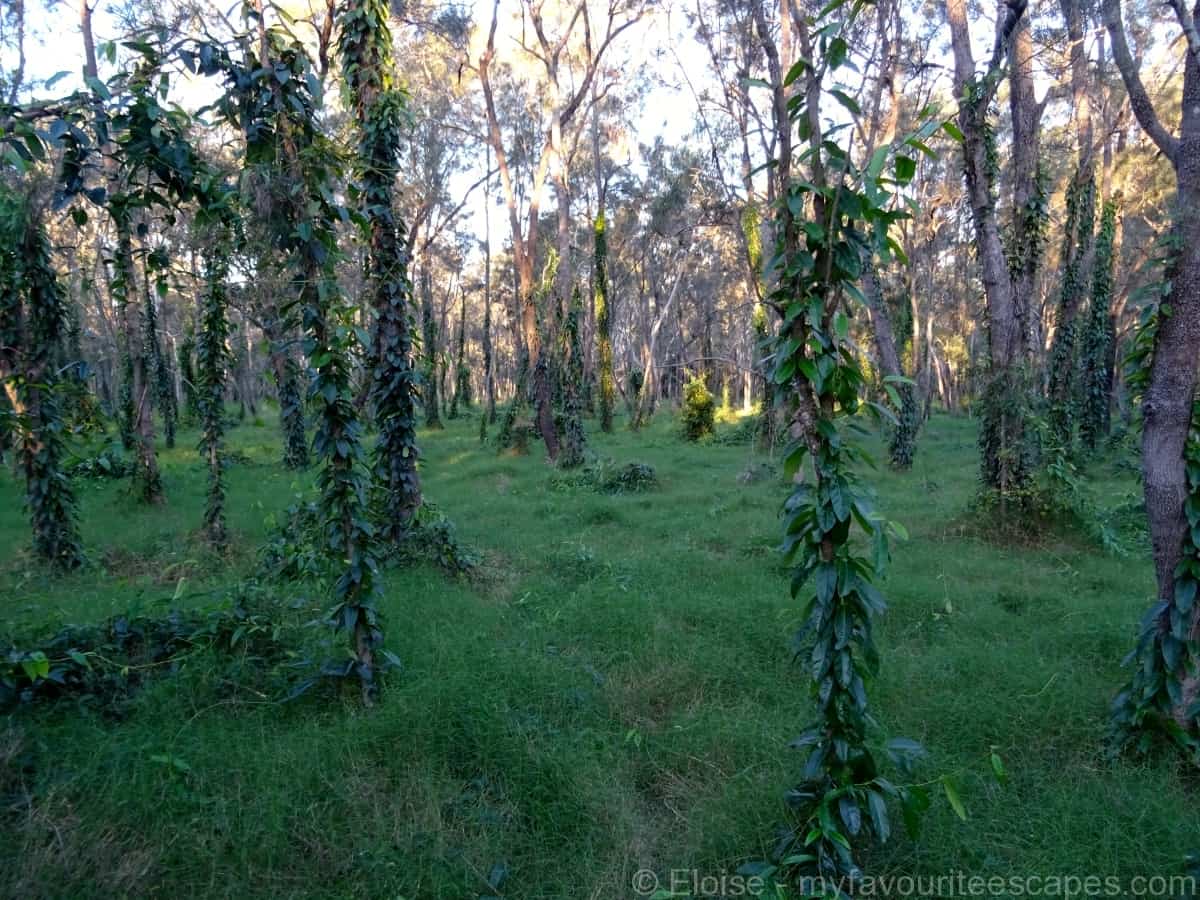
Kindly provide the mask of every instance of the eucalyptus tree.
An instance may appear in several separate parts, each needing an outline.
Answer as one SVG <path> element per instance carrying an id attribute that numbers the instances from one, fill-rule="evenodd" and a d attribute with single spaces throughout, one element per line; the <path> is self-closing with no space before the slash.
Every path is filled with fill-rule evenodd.
<path id="1" fill-rule="evenodd" d="M 542 131 L 531 152 L 535 162 L 525 199 L 524 221 L 510 157 L 514 146 L 505 140 L 493 83 L 493 67 L 497 65 L 496 38 L 500 20 L 500 1 L 495 0 L 486 45 L 477 66 L 485 103 L 488 140 L 495 155 L 508 212 L 513 254 L 519 284 L 522 330 L 530 373 L 518 379 L 523 385 L 531 374 L 538 426 L 551 462 L 558 458 L 559 442 L 554 417 L 549 354 L 553 348 L 544 348 L 535 299 L 535 255 L 537 251 L 541 193 L 548 177 L 555 182 L 558 206 L 559 304 L 565 303 L 573 269 L 569 253 L 563 254 L 569 239 L 569 179 L 566 156 L 572 130 L 577 137 L 583 107 L 604 56 L 617 38 L 641 18 L 645 4 L 606 0 L 601 28 L 592 22 L 594 12 L 587 0 L 579 0 L 547 10 L 544 0 L 520 0 L 520 22 L 532 29 L 533 42 L 515 39 L 521 54 L 538 68 L 532 89 L 545 99 L 545 109 L 539 111 Z"/>
<path id="2" fill-rule="evenodd" d="M 1013 285 L 997 209 L 994 133 L 988 120 L 989 110 L 1003 74 L 1003 66 L 1026 9 L 1026 0 L 1006 0 L 992 50 L 982 75 L 977 72 L 967 15 L 965 0 L 945 0 L 954 58 L 954 90 L 960 102 L 955 135 L 960 139 L 967 198 L 972 214 L 980 270 L 986 300 L 988 348 L 986 380 L 981 393 L 981 477 L 986 488 L 998 492 L 1002 503 L 1025 484 L 1031 471 L 1028 405 L 1030 392 L 1026 310 Z"/>
<path id="3" fill-rule="evenodd" d="M 466 349 L 467 293 L 465 289 L 460 288 L 460 304 L 454 362 L 454 391 L 451 407 L 450 418 L 456 418 L 460 411 L 468 411 L 472 404 L 471 371 L 466 358 Z"/>
<path id="4" fill-rule="evenodd" d="M 1193 754 L 1200 750 L 1198 698 L 1200 694 L 1200 604 L 1196 595 L 1200 579 L 1200 547 L 1194 531 L 1200 524 L 1200 443 L 1196 396 L 1200 338 L 1200 43 L 1193 11 L 1180 1 L 1170 4 L 1181 37 L 1184 78 L 1179 113 L 1158 108 L 1148 93 L 1126 37 L 1121 0 L 1103 0 L 1103 18 L 1136 121 L 1174 169 L 1176 192 L 1172 227 L 1166 249 L 1165 294 L 1146 313 L 1135 359 L 1142 373 L 1142 478 L 1156 574 L 1156 602 L 1146 617 L 1144 630 L 1134 653 L 1135 673 L 1114 704 L 1114 727 L 1121 743 L 1159 731 L 1187 747 Z M 1178 134 L 1165 124 L 1179 116 Z"/>
<path id="5" fill-rule="evenodd" d="M 697 89 L 682 62 L 678 66 L 697 104 L 699 132 L 709 145 L 720 182 L 725 186 L 727 202 L 737 209 L 737 231 L 742 250 L 747 298 L 751 311 L 746 320 L 749 349 L 747 371 L 759 380 L 762 405 L 760 436 L 765 444 L 773 444 L 774 386 L 767 377 L 768 361 L 764 356 L 767 337 L 774 327 L 763 301 L 765 295 L 764 212 L 775 202 L 775 179 L 757 175 L 775 156 L 778 139 L 767 92 L 754 90 L 772 79 L 755 19 L 755 5 L 717 1 L 707 5 L 697 0 L 695 12 L 688 17 L 708 56 L 709 70 L 720 89 L 719 95 Z M 771 10 L 763 9 L 764 24 L 772 19 Z M 735 148 L 734 157 L 726 162 L 729 147 Z M 759 98 L 768 98 L 764 107 Z"/>

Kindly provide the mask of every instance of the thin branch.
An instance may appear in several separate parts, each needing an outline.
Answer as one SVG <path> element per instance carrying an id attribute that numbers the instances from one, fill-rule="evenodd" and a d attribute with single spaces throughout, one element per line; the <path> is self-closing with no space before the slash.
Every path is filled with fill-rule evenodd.
<path id="1" fill-rule="evenodd" d="M 1161 122 L 1150 98 L 1140 77 L 1138 63 L 1133 59 L 1127 42 L 1121 14 L 1120 0 L 1103 0 L 1103 20 L 1111 38 L 1113 55 L 1126 87 L 1132 109 L 1142 128 L 1170 161 L 1176 163 L 1179 151 L 1179 140 L 1169 132 Z"/>

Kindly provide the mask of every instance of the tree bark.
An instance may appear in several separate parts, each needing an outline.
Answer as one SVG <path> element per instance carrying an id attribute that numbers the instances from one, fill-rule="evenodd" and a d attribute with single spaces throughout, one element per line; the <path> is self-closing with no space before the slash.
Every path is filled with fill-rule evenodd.
<path id="1" fill-rule="evenodd" d="M 1026 347 L 1024 323 L 1010 276 L 996 209 L 988 142 L 987 109 L 998 82 L 1001 65 L 1025 9 L 1025 0 L 1006 0 L 1006 15 L 998 34 L 989 65 L 982 78 L 976 76 L 965 0 L 945 0 L 953 47 L 956 95 L 961 98 L 957 123 L 961 132 L 965 182 L 976 235 L 976 245 L 987 308 L 989 367 L 984 393 L 984 419 L 981 430 L 982 474 L 985 485 L 1003 495 L 1022 484 L 1028 475 L 1023 448 L 1026 442 L 1024 414 L 1020 403 Z"/>
<path id="2" fill-rule="evenodd" d="M 1174 166 L 1177 185 L 1172 244 L 1177 250 L 1168 268 L 1170 315 L 1162 315 L 1155 339 L 1148 386 L 1143 399 L 1142 461 L 1145 502 L 1149 522 L 1159 600 L 1174 603 L 1174 572 L 1181 558 L 1188 524 L 1183 505 L 1189 496 L 1185 452 L 1193 416 L 1200 343 L 1200 63 L 1192 52 L 1185 55 L 1180 137 L 1173 136 L 1164 128 L 1145 90 L 1126 41 L 1119 0 L 1104 0 L 1103 12 L 1114 55 L 1140 125 Z M 1200 673 L 1192 672 L 1185 679 L 1183 695 L 1174 712 L 1182 725 L 1188 722 L 1187 711 L 1200 691 Z M 1191 639 L 1200 637 L 1200 604 L 1192 613 Z M 1159 624 L 1169 630 L 1169 610 Z"/>

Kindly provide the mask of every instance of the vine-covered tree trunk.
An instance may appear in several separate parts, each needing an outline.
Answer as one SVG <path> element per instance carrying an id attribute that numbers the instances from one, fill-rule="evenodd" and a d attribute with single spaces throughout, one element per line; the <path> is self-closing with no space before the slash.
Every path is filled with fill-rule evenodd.
<path id="1" fill-rule="evenodd" d="M 190 424 L 197 422 L 200 417 L 197 384 L 197 379 L 193 362 L 193 355 L 195 347 L 194 335 L 189 325 L 177 347 L 177 365 L 182 385 L 184 400 L 184 420 Z"/>
<path id="2" fill-rule="evenodd" d="M 484 318 L 482 340 L 482 350 L 484 358 L 484 384 L 486 403 L 481 425 L 481 439 L 485 436 L 487 426 L 496 422 L 496 402 L 495 361 L 493 356 L 491 311 L 492 305 L 492 266 L 490 236 L 491 183 L 490 177 L 491 157 L 491 145 L 487 144 L 485 165 L 488 173 L 485 186 L 485 230 L 486 236 L 484 242 Z"/>
<path id="3" fill-rule="evenodd" d="M 403 92 L 394 85 L 395 75 L 387 4 L 378 0 L 351 0 L 342 9 L 340 44 L 343 74 L 352 99 L 358 132 L 357 168 L 362 190 L 363 212 L 369 224 L 370 240 L 368 263 L 369 285 L 375 317 L 372 394 L 380 436 L 374 451 L 374 476 L 385 495 L 384 531 L 394 543 L 402 540 L 421 503 L 415 412 L 416 380 L 414 372 L 411 305 L 412 291 L 407 269 L 406 227 L 395 211 L 395 187 L 405 102 Z"/>
<path id="4" fill-rule="evenodd" d="M 153 411 L 143 329 L 144 318 L 138 304 L 133 302 L 131 295 L 135 285 L 135 275 L 129 210 L 122 205 L 112 210 L 117 232 L 117 244 L 112 285 L 129 363 L 128 367 L 136 461 L 135 478 L 139 495 L 144 502 L 160 505 L 165 499 L 156 456 Z"/>
<path id="5" fill-rule="evenodd" d="M 1051 349 L 1049 379 L 1051 437 L 1062 447 L 1069 448 L 1073 442 L 1078 411 L 1074 403 L 1076 392 L 1075 380 L 1080 310 L 1086 297 L 1092 259 L 1095 222 L 1095 159 L 1082 5 L 1081 0 L 1060 0 L 1067 27 L 1071 73 L 1070 77 L 1073 113 L 1076 126 L 1077 164 L 1067 195 L 1067 219 L 1063 237 L 1062 265 L 1063 269 L 1055 332 Z"/>
<path id="6" fill-rule="evenodd" d="M 564 431 L 562 447 L 558 462 L 562 468 L 574 468 L 583 464 L 586 440 L 582 419 L 583 405 L 583 352 L 580 331 L 580 320 L 582 313 L 582 300 L 577 286 L 572 292 L 570 305 L 565 319 L 562 340 L 563 352 L 563 409 Z"/>
<path id="7" fill-rule="evenodd" d="M 155 287 L 151 286 L 148 270 L 144 274 L 144 304 L 143 323 L 146 346 L 146 354 L 152 367 L 156 398 L 163 418 L 165 446 L 169 449 L 174 448 L 177 419 L 177 409 L 173 382 L 171 376 L 158 334 L 157 305 L 155 301 Z"/>
<path id="8" fill-rule="evenodd" d="M 227 544 L 223 450 L 224 428 L 224 407 L 228 353 L 229 325 L 227 311 L 228 252 L 223 234 L 213 234 L 205 250 L 203 291 L 199 338 L 196 345 L 198 402 L 201 420 L 201 436 L 200 447 L 207 469 L 207 492 L 204 516 L 204 530 L 209 543 L 216 548 L 223 549 Z"/>
<path id="9" fill-rule="evenodd" d="M 270 310 L 264 320 L 264 332 L 268 345 L 268 361 L 275 384 L 280 411 L 280 423 L 283 440 L 283 463 L 286 468 L 296 470 L 306 468 L 309 464 L 309 459 L 303 398 L 300 386 L 301 373 L 299 365 L 287 347 L 288 337 L 279 316 L 274 310 Z"/>
<path id="10" fill-rule="evenodd" d="M 900 402 L 889 439 L 889 457 L 891 465 L 898 470 L 905 470 L 911 467 L 915 451 L 917 433 L 920 422 L 920 413 L 913 384 L 904 376 L 895 339 L 895 333 L 884 296 L 878 270 L 868 255 L 864 253 L 864 296 L 869 314 L 879 367 L 884 377 L 890 380 Z"/>
<path id="11" fill-rule="evenodd" d="M 797 55 L 806 60 L 794 98 L 789 98 L 784 86 L 785 53 L 775 44 L 761 2 L 754 6 L 756 27 L 768 59 L 778 146 L 774 176 L 778 180 L 777 239 L 768 298 L 785 322 L 775 344 L 774 370 L 796 439 L 786 455 L 786 472 L 793 475 L 809 456 L 816 476 L 814 483 L 795 483 L 784 505 L 784 553 L 793 570 L 792 597 L 805 603 L 804 623 L 792 644 L 807 670 L 814 721 L 790 744 L 804 753 L 803 774 L 788 796 L 793 821 L 776 845 L 775 858 L 780 875 L 796 885 L 812 886 L 814 879 L 861 875 L 856 856 L 859 846 L 870 839 L 888 840 L 888 799 L 899 799 L 912 813 L 910 791 L 879 778 L 868 736 L 868 686 L 879 665 L 872 636 L 874 620 L 887 606 L 873 581 L 881 574 L 890 525 L 854 513 L 870 494 L 854 470 L 855 455 L 840 438 L 841 421 L 858 413 L 863 372 L 851 344 L 842 295 L 863 276 L 859 245 L 880 246 L 889 223 L 888 198 L 879 178 L 845 165 L 822 135 L 821 77 L 842 63 L 836 56 L 817 54 L 828 46 L 807 29 L 828 33 L 850 21 L 823 23 L 824 15 L 839 8 L 831 4 L 813 20 L 782 21 L 784 36 L 794 24 L 798 39 Z M 797 120 L 807 143 L 805 179 L 793 179 L 791 131 Z M 874 542 L 880 551 L 873 564 L 859 548 L 859 541 Z M 853 195 L 858 214 L 843 212 L 834 198 Z"/>
<path id="12" fill-rule="evenodd" d="M 1038 282 L 1044 255 L 1048 214 L 1045 177 L 1040 158 L 1041 122 L 1044 106 L 1036 100 L 1034 77 L 1035 54 L 1029 20 L 1023 16 L 1014 27 L 1009 73 L 1009 102 L 1012 125 L 1011 194 L 1012 198 L 1011 229 L 1007 247 L 1013 298 L 1024 331 L 1022 355 L 1031 362 L 1042 353 L 1040 337 L 1034 325 L 1033 311 L 1039 307 Z"/>
<path id="13" fill-rule="evenodd" d="M 1092 271 L 1092 288 L 1087 320 L 1081 343 L 1081 368 L 1079 381 L 1080 403 L 1079 429 L 1081 441 L 1086 448 L 1093 451 L 1109 430 L 1115 336 L 1112 332 L 1113 256 L 1116 221 L 1116 203 L 1109 199 L 1104 203 L 1099 231 L 1097 236 Z"/>
<path id="14" fill-rule="evenodd" d="M 485 401 L 485 408 L 483 412 L 484 426 L 494 423 L 496 419 L 496 392 L 494 363 L 492 340 L 492 330 L 490 288 L 485 286 L 484 316 L 481 340 L 484 369 Z"/>
<path id="15" fill-rule="evenodd" d="M 607 267 L 607 226 L 605 214 L 602 208 L 597 214 L 594 225 L 594 243 L 593 288 L 596 329 L 596 345 L 598 373 L 600 424 L 601 430 L 606 433 L 612 433 L 615 398 L 615 382 L 610 317 L 609 281 Z"/>
<path id="16" fill-rule="evenodd" d="M 471 374 L 466 362 L 466 294 L 464 290 L 461 295 L 460 304 L 459 325 L 456 345 L 455 362 L 455 386 L 451 409 L 451 418 L 456 418 L 461 410 L 468 410 L 472 404 L 471 393 Z"/>
<path id="17" fill-rule="evenodd" d="M 61 435 L 63 427 L 54 361 L 62 346 L 65 313 L 58 281 L 51 264 L 48 241 L 41 223 L 34 218 L 24 201 L 6 193 L 0 197 L 0 382 L 4 387 L 8 409 L 2 411 L 8 424 L 8 442 L 13 446 L 25 477 L 35 556 L 62 571 L 82 566 L 84 558 L 76 524 L 74 492 L 62 466 L 66 452 Z"/>
<path id="18" fill-rule="evenodd" d="M 976 247 L 987 306 L 988 366 L 981 398 L 981 474 L 984 485 L 1004 497 L 1024 484 L 1030 473 L 1025 401 L 1027 394 L 1026 326 L 1013 287 L 997 214 L 991 126 L 987 120 L 988 107 L 995 92 L 1008 44 L 1025 10 L 1024 0 L 1006 0 L 1007 12 L 988 68 L 982 79 L 976 76 L 965 0 L 945 0 L 954 51 L 955 93 L 960 99 L 958 118 L 966 189 L 976 236 Z"/>
<path id="19" fill-rule="evenodd" d="M 426 263 L 422 270 L 421 279 L 421 306 L 423 333 L 423 359 L 424 363 L 423 378 L 424 385 L 423 400 L 426 427 L 432 429 L 440 429 L 444 427 L 440 419 L 437 361 L 437 327 L 433 310 L 431 274 Z"/>
<path id="20" fill-rule="evenodd" d="M 1079 311 L 1086 296 L 1085 265 L 1090 257 L 1095 215 L 1095 185 L 1093 180 L 1080 168 L 1068 189 L 1066 222 L 1064 228 L 1062 256 L 1063 269 L 1055 331 L 1050 354 L 1049 371 L 1050 427 L 1052 437 L 1059 447 L 1070 449 L 1073 440 L 1076 411 L 1073 407 L 1078 336 Z"/>

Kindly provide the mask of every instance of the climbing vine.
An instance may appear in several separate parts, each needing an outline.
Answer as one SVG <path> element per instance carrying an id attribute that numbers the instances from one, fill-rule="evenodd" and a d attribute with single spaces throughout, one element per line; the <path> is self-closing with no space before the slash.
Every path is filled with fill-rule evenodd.
<path id="1" fill-rule="evenodd" d="M 846 61 L 848 47 L 841 33 L 859 8 L 854 6 L 844 22 L 815 30 L 817 62 L 798 61 L 788 74 L 787 84 L 803 76 L 811 90 L 795 92 L 787 107 L 801 140 L 808 143 L 808 180 L 790 179 L 776 212 L 775 283 L 767 298 L 782 320 L 773 348 L 774 378 L 799 437 L 788 449 L 784 469 L 791 476 L 807 462 L 816 480 L 795 481 L 784 507 L 784 554 L 793 568 L 792 597 L 807 597 L 803 623 L 795 642 L 797 658 L 805 661 L 818 719 L 791 744 L 806 755 L 800 782 L 787 794 L 796 822 L 774 848 L 781 868 L 791 880 L 859 875 L 856 846 L 870 839 L 886 841 L 890 834 L 888 802 L 899 799 L 908 818 L 928 802 L 920 788 L 900 788 L 884 777 L 869 739 L 873 721 L 868 710 L 867 684 L 880 668 L 874 641 L 874 620 L 887 606 L 875 582 L 887 564 L 890 537 L 904 532 L 874 511 L 872 492 L 856 471 L 868 458 L 853 439 L 862 412 L 876 407 L 861 400 L 865 377 L 851 333 L 852 300 L 862 303 L 863 256 L 903 256 L 887 231 L 906 214 L 897 209 L 893 190 L 910 182 L 917 167 L 908 147 L 920 148 L 939 123 L 930 120 L 906 140 L 893 160 L 894 172 L 883 173 L 894 151 L 882 147 L 861 170 L 842 146 L 820 133 L 820 84 Z M 888 754 L 905 763 L 918 749 L 911 741 L 891 741 Z M 833 95 L 854 115 L 858 105 L 840 90 Z"/>
<path id="2" fill-rule="evenodd" d="M 165 275 L 168 258 L 164 249 L 158 248 L 146 253 L 144 273 L 144 304 L 142 328 L 145 342 L 144 352 L 148 360 L 153 379 L 156 400 L 163 417 L 165 446 L 169 449 L 175 446 L 177 419 L 177 406 L 171 372 L 158 335 L 158 313 L 156 297 L 165 296 L 168 286 Z M 152 269 L 156 274 L 152 289 L 150 276 Z"/>
<path id="3" fill-rule="evenodd" d="M 59 284 L 51 263 L 50 250 L 44 227 L 29 202 L 5 189 L 0 194 L 0 378 L 11 412 L 9 417 L 10 436 L 26 478 L 27 498 L 33 533 L 33 548 L 37 558 L 66 571 L 81 566 L 85 559 L 77 530 L 75 496 L 63 466 L 65 451 L 62 435 L 63 425 L 59 399 L 59 380 L 54 363 L 64 337 L 65 311 Z"/>
<path id="4" fill-rule="evenodd" d="M 214 547 L 223 548 L 228 540 L 224 512 L 225 499 L 223 451 L 225 372 L 228 361 L 228 340 L 230 329 L 227 314 L 227 283 L 229 264 L 229 252 L 224 235 L 218 230 L 210 239 L 210 246 L 205 249 L 200 336 L 195 348 L 197 368 L 197 401 L 201 424 L 200 451 L 207 465 L 208 474 L 204 526 L 207 538 Z"/>
<path id="5" fill-rule="evenodd" d="M 563 398 L 563 444 L 557 461 L 560 468 L 566 469 L 575 468 L 583 464 L 586 441 L 583 425 L 583 351 L 580 330 L 580 319 L 582 315 L 582 301 L 580 291 L 577 285 L 572 292 L 561 335 L 563 361 L 561 374 Z"/>
<path id="6" fill-rule="evenodd" d="M 457 418 L 461 407 L 464 411 L 470 409 L 472 403 L 471 380 L 471 374 L 470 369 L 466 362 L 466 295 L 465 291 L 461 294 L 460 303 L 459 324 L 455 352 L 455 385 L 450 414 L 450 418 Z"/>
<path id="7" fill-rule="evenodd" d="M 329 623 L 350 641 L 350 658 L 326 665 L 325 673 L 358 677 L 364 702 L 372 702 L 377 692 L 376 653 L 382 642 L 382 623 L 375 605 L 378 562 L 372 545 L 376 531 L 369 518 L 369 482 L 365 472 L 366 458 L 352 383 L 352 359 L 358 343 L 354 308 L 340 296 L 335 268 L 341 258 L 337 226 L 352 219 L 350 211 L 339 202 L 336 188 L 343 176 L 339 154 L 318 129 L 317 113 L 322 87 L 304 47 L 286 28 L 263 28 L 260 42 L 267 58 L 261 62 L 250 55 L 244 64 L 232 59 L 220 45 L 202 44 L 186 60 L 190 67 L 205 74 L 224 75 L 228 88 L 218 107 L 228 121 L 238 124 L 246 137 L 248 163 L 274 166 L 288 187 L 275 205 L 276 242 L 288 265 L 288 275 L 304 335 L 304 349 L 311 374 L 307 398 L 317 418 L 312 450 L 321 467 L 317 477 L 321 553 L 336 567 Z"/>
<path id="8" fill-rule="evenodd" d="M 1005 248 L 1009 272 L 1015 278 L 1020 271 L 1036 271 L 1044 257 L 1049 225 L 1049 203 L 1046 186 L 1048 177 L 1044 167 L 1039 159 L 1034 175 L 1032 192 L 1020 209 L 1014 210 L 1014 220 L 1007 230 Z M 1024 240 L 1019 243 L 1016 239 L 1019 234 Z M 993 133 L 991 147 L 996 146 Z"/>
<path id="9" fill-rule="evenodd" d="M 1090 305 L 1080 346 L 1081 368 L 1079 380 L 1079 431 L 1082 444 L 1089 450 L 1095 450 L 1101 438 L 1108 432 L 1110 421 L 1110 399 L 1112 380 L 1111 358 L 1115 340 L 1111 311 L 1113 289 L 1114 243 L 1116 227 L 1116 202 L 1109 200 L 1103 204 L 1100 224 L 1095 243 Z"/>
<path id="10" fill-rule="evenodd" d="M 182 418 L 185 423 L 192 424 L 198 421 L 200 417 L 196 375 L 194 367 L 195 338 L 193 329 L 190 325 L 185 328 L 183 336 L 177 347 L 177 364 L 183 391 L 184 403 Z"/>
<path id="11" fill-rule="evenodd" d="M 376 483 L 385 496 L 384 530 L 390 539 L 399 543 L 421 502 L 415 414 L 417 383 L 413 367 L 412 289 L 407 270 L 406 227 L 395 211 L 395 186 L 405 110 L 405 95 L 395 84 L 392 39 L 387 20 L 389 8 L 385 0 L 348 0 L 339 16 L 342 69 L 358 132 L 356 159 L 357 195 L 370 239 L 368 269 L 376 325 L 372 341 L 372 395 L 379 435 L 374 452 L 373 472 Z"/>
<path id="12" fill-rule="evenodd" d="M 440 419 L 437 362 L 437 325 L 433 311 L 431 277 L 426 265 L 422 272 L 422 336 L 423 350 L 422 357 L 423 365 L 422 380 L 424 389 L 422 398 L 425 414 L 425 426 L 431 429 L 440 429 L 444 427 Z"/>
<path id="13" fill-rule="evenodd" d="M 1095 224 L 1095 185 L 1092 179 L 1081 182 L 1074 178 L 1067 190 L 1067 213 L 1063 236 L 1062 258 L 1064 262 L 1055 334 L 1050 353 L 1049 374 L 1049 421 L 1051 440 L 1058 446 L 1070 449 L 1074 438 L 1074 430 L 1078 415 L 1072 383 L 1076 367 L 1076 350 L 1078 323 L 1076 312 L 1086 277 L 1084 248 L 1090 245 Z"/>
<path id="14" fill-rule="evenodd" d="M 593 285 L 596 334 L 597 366 L 599 370 L 600 424 L 602 432 L 611 433 L 613 429 L 613 415 L 616 390 L 613 367 L 613 349 L 612 345 L 609 300 L 609 283 L 607 267 L 607 223 L 605 214 L 603 210 L 597 213 L 594 225 Z"/>

